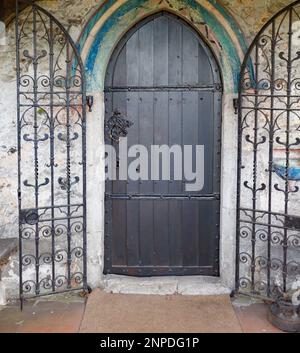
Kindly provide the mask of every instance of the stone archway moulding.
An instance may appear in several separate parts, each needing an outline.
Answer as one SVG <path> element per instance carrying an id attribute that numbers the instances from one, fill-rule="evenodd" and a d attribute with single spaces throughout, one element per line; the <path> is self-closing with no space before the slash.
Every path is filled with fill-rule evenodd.
<path id="1" fill-rule="evenodd" d="M 226 93 L 237 93 L 240 65 L 248 46 L 240 29 L 232 17 L 218 4 L 214 1 L 206 0 L 126 0 L 115 1 L 109 0 L 104 2 L 87 23 L 81 35 L 78 43 L 78 47 L 86 67 L 88 87 L 88 91 L 98 91 L 103 89 L 103 85 L 106 68 L 111 54 L 114 48 L 122 36 L 133 26 L 144 18 L 159 11 L 168 11 L 181 17 L 199 32 L 202 37 L 211 47 L 221 66 L 225 86 L 224 88 Z"/>

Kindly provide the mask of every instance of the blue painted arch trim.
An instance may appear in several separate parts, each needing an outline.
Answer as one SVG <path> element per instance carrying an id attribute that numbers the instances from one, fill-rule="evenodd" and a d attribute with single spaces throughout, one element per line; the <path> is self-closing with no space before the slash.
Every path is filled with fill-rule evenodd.
<path id="1" fill-rule="evenodd" d="M 97 59 L 100 53 L 102 43 L 104 43 L 106 37 L 109 33 L 118 23 L 121 18 L 132 11 L 146 4 L 148 0 L 129 0 L 118 8 L 105 22 L 96 34 L 85 61 L 85 65 L 87 76 L 87 83 L 89 91 L 101 88 L 101 83 L 95 85 L 95 77 L 97 77 L 98 66 Z M 238 54 L 238 50 L 226 30 L 216 17 L 204 7 L 194 0 L 183 0 L 183 3 L 193 10 L 198 12 L 210 28 L 212 29 L 222 46 L 230 63 L 232 74 L 232 78 L 234 85 L 234 91 L 238 93 L 238 88 L 241 60 Z M 110 8 L 116 2 L 113 0 L 108 0 L 103 4 L 91 19 L 85 28 L 78 43 L 78 50 L 81 52 L 93 28 L 100 19 Z M 244 37 L 240 29 L 233 18 L 218 4 L 212 0 L 208 0 L 222 15 L 230 25 L 234 32 L 244 53 L 246 52 L 248 47 Z M 222 63 L 219 64 L 222 68 Z"/>

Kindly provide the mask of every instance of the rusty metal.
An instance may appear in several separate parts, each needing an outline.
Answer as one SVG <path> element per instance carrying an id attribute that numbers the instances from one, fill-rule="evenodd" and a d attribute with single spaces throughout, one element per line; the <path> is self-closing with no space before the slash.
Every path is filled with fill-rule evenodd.
<path id="1" fill-rule="evenodd" d="M 293 333 L 300 333 L 300 306 L 295 306 L 288 302 L 277 302 L 270 305 L 269 309 L 268 318 L 271 324 L 283 331 Z"/>

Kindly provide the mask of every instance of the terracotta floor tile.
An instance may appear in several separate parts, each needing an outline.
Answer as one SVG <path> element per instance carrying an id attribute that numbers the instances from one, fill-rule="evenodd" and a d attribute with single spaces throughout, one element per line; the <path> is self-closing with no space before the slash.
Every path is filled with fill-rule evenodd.
<path id="1" fill-rule="evenodd" d="M 64 333 L 74 333 L 78 332 L 82 321 L 85 308 L 85 300 L 77 296 L 72 296 L 63 300 L 54 298 L 49 301 L 41 299 L 25 303 L 23 312 L 21 312 L 18 304 L 0 308 L 0 333 Z M 243 332 L 248 333 L 277 333 L 282 332 L 270 324 L 267 319 L 267 311 L 268 309 L 266 305 L 258 302 L 243 298 L 239 298 L 233 301 L 234 312 L 237 317 Z"/>
<path id="2" fill-rule="evenodd" d="M 19 305 L 11 305 L 6 307 L 0 311 L 0 333 L 74 333 L 78 332 L 85 308 L 85 302 L 83 301 L 70 302 L 50 301 L 37 301 L 33 302 L 25 303 L 23 312 L 20 311 Z"/>

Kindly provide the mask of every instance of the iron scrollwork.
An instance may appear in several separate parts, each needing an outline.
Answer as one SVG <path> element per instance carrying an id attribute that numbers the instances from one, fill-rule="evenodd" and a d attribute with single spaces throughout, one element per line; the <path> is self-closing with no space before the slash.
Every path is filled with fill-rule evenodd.
<path id="1" fill-rule="evenodd" d="M 128 134 L 128 130 L 134 123 L 122 117 L 121 113 L 117 110 L 116 110 L 110 118 L 106 121 L 105 126 L 105 132 L 106 138 L 118 143 L 119 142 L 121 137 L 126 137 Z"/>

